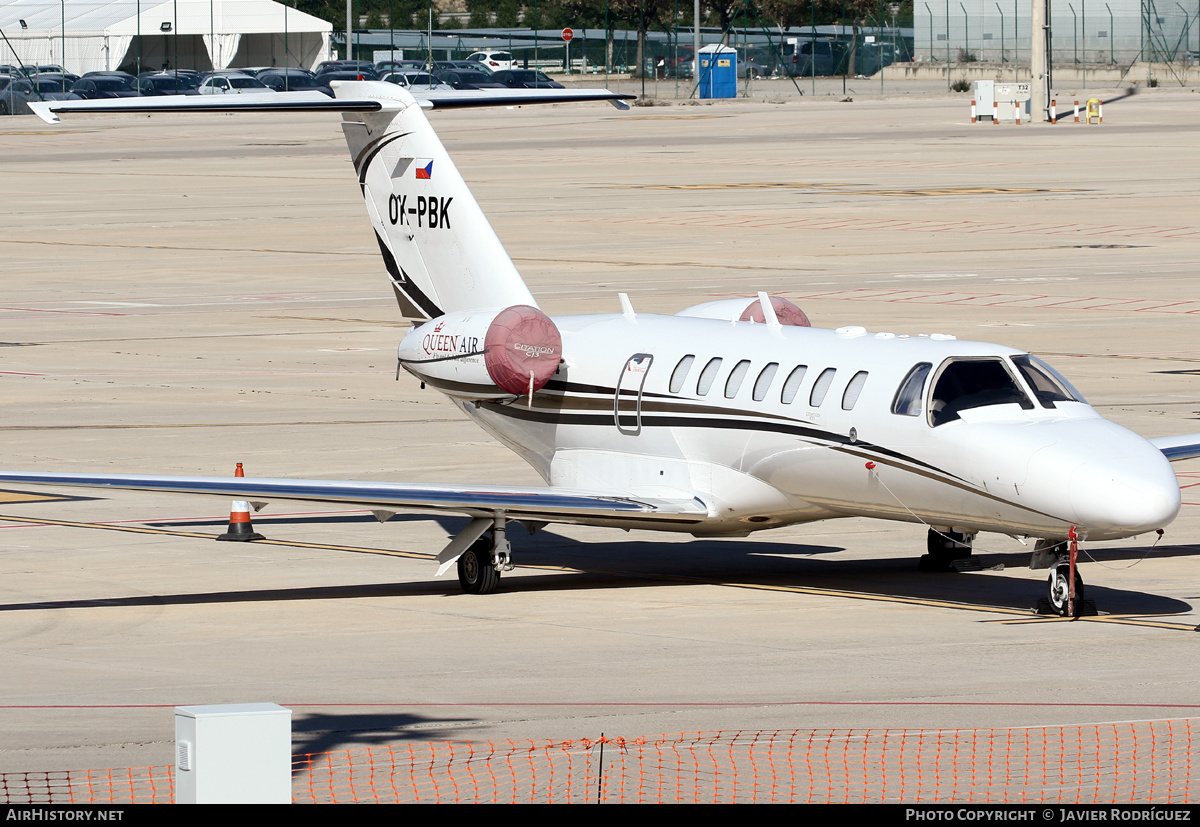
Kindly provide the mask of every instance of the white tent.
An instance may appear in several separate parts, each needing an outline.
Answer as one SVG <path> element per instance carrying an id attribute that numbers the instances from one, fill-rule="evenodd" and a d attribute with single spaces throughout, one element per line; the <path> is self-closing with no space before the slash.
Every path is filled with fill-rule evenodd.
<path id="1" fill-rule="evenodd" d="M 51 0 L 0 0 L 0 27 L 9 42 L 0 41 L 0 64 L 59 64 L 75 74 L 99 70 L 154 70 L 166 67 L 203 70 L 253 66 L 300 66 L 308 69 L 331 57 L 331 24 L 272 0 Z"/>

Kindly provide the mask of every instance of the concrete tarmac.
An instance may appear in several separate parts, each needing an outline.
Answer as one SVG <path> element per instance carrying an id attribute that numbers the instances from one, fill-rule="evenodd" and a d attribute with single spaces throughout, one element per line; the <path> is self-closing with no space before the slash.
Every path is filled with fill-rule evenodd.
<path id="1" fill-rule="evenodd" d="M 401 516 L 381 526 L 365 510 L 271 505 L 254 520 L 266 543 L 221 543 L 229 501 L 202 497 L 19 489 L 0 492 L 0 771 L 116 768 L 171 764 L 174 705 L 272 701 L 294 708 L 297 751 L 319 751 L 409 740 L 559 739 L 741 729 L 1012 727 L 1190 717 L 1200 708 L 1196 650 L 1200 581 L 1200 462 L 1177 464 L 1186 505 L 1165 536 L 1087 545 L 1082 574 L 1102 616 L 1071 622 L 1033 615 L 1047 573 L 1027 569 L 1028 551 L 1008 536 L 980 536 L 984 572 L 936 575 L 917 572 L 924 527 L 853 519 L 789 528 L 731 541 L 561 526 L 514 539 L 518 565 L 491 597 L 461 595 L 453 575 L 435 580 L 433 558 L 462 519 Z M 1104 415 L 1147 436 L 1200 432 L 1200 210 L 1200 113 L 1193 94 L 1154 89 L 1106 107 L 1103 126 L 972 124 L 962 96 L 919 95 L 844 103 L 832 98 L 611 110 L 603 105 L 432 114 L 431 119 L 531 288 L 549 314 L 617 310 L 620 291 L 642 312 L 672 312 L 708 299 L 770 291 L 795 300 L 819 326 L 952 335 L 1026 348 L 1058 366 Z M 0 241 L 0 377 L 4 468 L 222 475 L 242 461 L 249 476 L 536 484 L 537 477 L 434 392 L 395 372 L 394 348 L 403 332 L 335 116 L 74 117 L 53 128 L 29 116 L 0 120 L 0 172 L 8 220 Z"/>

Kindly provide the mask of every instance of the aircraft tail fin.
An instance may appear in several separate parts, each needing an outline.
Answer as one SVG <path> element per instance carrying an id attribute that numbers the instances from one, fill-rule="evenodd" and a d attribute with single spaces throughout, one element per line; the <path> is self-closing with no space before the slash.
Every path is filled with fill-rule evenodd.
<path id="1" fill-rule="evenodd" d="M 336 86 L 337 98 L 388 98 L 381 112 L 343 112 L 343 129 L 381 253 L 403 314 L 410 318 L 428 319 L 457 311 L 518 305 L 538 306 L 424 114 L 421 103 L 404 89 L 387 83 L 346 82 Z"/>

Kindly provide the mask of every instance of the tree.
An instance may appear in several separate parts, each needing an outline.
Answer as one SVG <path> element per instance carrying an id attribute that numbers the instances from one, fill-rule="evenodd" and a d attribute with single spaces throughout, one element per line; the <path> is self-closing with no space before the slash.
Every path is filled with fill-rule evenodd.
<path id="1" fill-rule="evenodd" d="M 652 27 L 663 25 L 664 19 L 673 5 L 672 0 L 609 0 L 610 15 L 634 28 L 638 32 L 637 49 L 637 63 L 633 77 L 642 77 L 645 65 L 645 44 L 647 31 Z"/>

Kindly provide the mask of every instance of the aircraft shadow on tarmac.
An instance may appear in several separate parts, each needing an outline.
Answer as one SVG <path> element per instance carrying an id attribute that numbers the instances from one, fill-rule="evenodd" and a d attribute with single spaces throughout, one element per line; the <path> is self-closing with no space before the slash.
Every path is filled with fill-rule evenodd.
<path id="1" fill-rule="evenodd" d="M 473 717 L 455 718 L 434 718 L 407 712 L 370 713 L 356 712 L 345 714 L 293 712 L 292 739 L 294 756 L 316 755 L 337 750 L 362 748 L 406 741 L 424 742 L 464 738 L 463 724 L 472 721 Z M 297 772 L 303 772 L 303 766 L 297 761 L 293 769 Z"/>
<path id="2" fill-rule="evenodd" d="M 581 542 L 548 529 L 531 536 L 517 529 L 511 533 L 518 566 L 575 569 L 504 577 L 499 588 L 505 593 L 565 591 L 711 584 L 729 587 L 788 590 L 823 590 L 835 596 L 956 604 L 965 609 L 1034 611 L 1045 590 L 1041 577 L 1010 576 L 990 568 L 1026 569 L 1029 553 L 980 553 L 977 557 L 986 571 L 966 573 L 931 573 L 918 571 L 917 558 L 924 539 L 914 531 L 900 534 L 904 555 L 872 558 L 838 558 L 839 547 L 773 542 L 758 537 L 742 539 L 694 539 L 687 542 L 641 541 L 613 531 L 613 542 Z M 0 612 L 90 607 L 119 607 L 392 597 L 445 594 L 450 599 L 485 600 L 489 598 L 461 594 L 452 570 L 441 578 L 409 582 L 148 595 L 0 604 Z M 1167 615 L 1191 611 L 1191 604 L 1175 598 L 1087 582 L 1086 595 L 1102 614 Z M 1147 550 L 1146 546 L 1086 549 L 1096 564 L 1081 556 L 1085 578 L 1121 582 L 1098 566 L 1123 568 L 1145 557 L 1195 556 L 1200 547 L 1180 544 Z M 374 522 L 372 515 L 313 515 L 300 517 L 256 518 L 256 525 Z M 433 518 L 451 537 L 465 525 L 465 518 L 446 516 Z M 391 522 L 430 521 L 429 516 L 397 515 Z M 375 544 L 381 548 L 395 542 L 398 532 L 390 531 Z M 224 524 L 220 521 L 189 521 L 187 525 Z"/>

